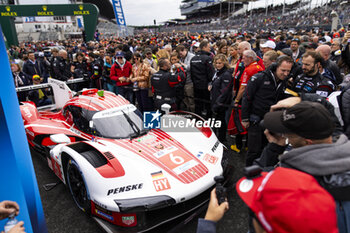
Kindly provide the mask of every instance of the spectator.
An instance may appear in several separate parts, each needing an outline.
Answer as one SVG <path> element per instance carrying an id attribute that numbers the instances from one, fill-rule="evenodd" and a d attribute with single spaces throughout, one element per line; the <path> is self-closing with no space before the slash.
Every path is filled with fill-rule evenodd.
<path id="1" fill-rule="evenodd" d="M 153 60 L 152 51 L 150 48 L 146 48 L 144 52 L 145 57 L 144 62 L 150 66 L 152 74 L 156 72 L 157 68 L 157 62 L 154 58 Z"/>
<path id="2" fill-rule="evenodd" d="M 276 39 L 277 45 L 276 43 L 276 48 L 274 48 L 278 51 L 281 50 L 285 48 L 289 48 L 290 47 L 286 44 L 285 39 L 285 37 L 283 36 L 277 36 Z"/>
<path id="3" fill-rule="evenodd" d="M 60 50 L 58 54 L 59 55 L 57 59 L 53 64 L 53 70 L 54 76 L 52 77 L 62 81 L 66 81 L 74 78 L 70 70 L 71 66 L 69 62 L 67 60 L 67 52 L 64 50 Z"/>
<path id="4" fill-rule="evenodd" d="M 114 93 L 117 93 L 116 86 L 116 81 L 110 79 L 110 73 L 112 66 L 114 63 L 114 57 L 113 59 L 110 55 L 106 55 L 104 59 L 104 64 L 103 68 L 102 77 L 104 80 L 105 87 L 103 88 Z"/>
<path id="5" fill-rule="evenodd" d="M 116 81 L 117 91 L 116 95 L 117 94 L 119 94 L 131 102 L 132 102 L 133 98 L 133 96 L 132 85 L 130 81 L 130 77 L 132 74 L 132 67 L 131 63 L 127 61 L 124 57 L 124 53 L 122 52 L 117 52 L 116 55 L 116 59 L 111 69 L 110 75 L 110 79 Z"/>
<path id="6" fill-rule="evenodd" d="M 229 69 L 228 61 L 225 55 L 219 54 L 214 57 L 214 64 L 216 71 L 210 84 L 209 89 L 211 96 L 211 107 L 216 119 L 221 121 L 221 126 L 219 129 L 215 129 L 217 137 L 222 143 L 226 141 L 226 132 L 227 128 L 226 117 L 226 112 L 232 100 L 233 78 L 231 73 Z"/>
<path id="7" fill-rule="evenodd" d="M 294 60 L 294 61 L 298 63 L 303 54 L 303 52 L 299 49 L 300 41 L 299 39 L 295 38 L 293 39 L 292 40 L 290 46 L 291 51 L 292 49 L 292 57 Z"/>
<path id="8" fill-rule="evenodd" d="M 289 80 L 290 84 L 288 85 L 292 85 L 294 79 L 299 75 L 303 73 L 303 72 L 302 68 L 300 64 L 294 61 L 294 63 L 290 72 L 289 76 Z M 286 55 L 292 58 L 292 50 L 290 48 L 286 48 L 281 50 L 281 55 Z"/>
<path id="9" fill-rule="evenodd" d="M 264 70 L 264 68 L 260 66 L 257 62 L 257 57 L 256 53 L 252 50 L 244 50 L 242 60 L 245 66 L 242 76 L 240 80 L 239 88 L 238 92 L 235 97 L 234 102 L 234 111 L 232 115 L 231 113 L 231 117 L 230 121 L 233 122 L 235 118 L 233 114 L 238 114 L 239 116 L 238 120 L 235 121 L 234 124 L 239 127 L 240 127 L 244 128 L 239 132 L 246 133 L 246 129 L 241 122 L 241 113 L 237 110 L 242 107 L 241 106 L 242 100 L 243 95 L 246 89 L 247 84 L 251 77 L 257 73 Z M 240 141 L 238 145 L 237 146 L 237 140 L 242 140 L 239 136 L 236 141 L 236 145 L 232 145 L 230 148 L 238 153 L 241 151 L 242 145 Z"/>
<path id="10" fill-rule="evenodd" d="M 47 83 L 47 79 L 49 78 L 50 72 L 50 65 L 49 60 L 48 62 L 45 56 L 44 57 L 44 52 L 39 52 L 38 54 L 38 58 L 37 58 L 39 69 L 42 69 L 43 71 L 42 76 L 44 84 L 45 83 Z"/>
<path id="11" fill-rule="evenodd" d="M 85 78 L 87 81 L 88 77 L 88 66 L 87 62 L 83 53 L 79 52 L 78 52 L 75 57 L 76 57 L 76 61 L 74 61 L 71 65 L 71 72 L 73 75 L 74 79 L 81 78 Z M 73 85 L 73 89 L 76 91 L 78 91 L 84 88 L 90 86 L 84 83 L 77 83 Z"/>
<path id="12" fill-rule="evenodd" d="M 296 78 L 293 83 L 292 88 L 295 92 L 302 93 L 316 93 L 326 98 L 330 93 L 334 91 L 335 87 L 331 80 L 322 76 L 319 72 L 318 68 L 322 62 L 322 58 L 320 54 L 316 52 L 306 52 L 303 56 L 302 64 L 303 73 Z"/>
<path id="13" fill-rule="evenodd" d="M 242 125 L 248 129 L 248 150 L 246 158 L 246 166 L 252 165 L 253 161 L 260 156 L 263 149 L 267 143 L 266 139 L 263 133 L 264 129 L 261 127 L 260 122 L 269 110 L 271 105 L 275 104 L 279 100 L 286 98 L 285 91 L 287 84 L 287 78 L 294 62 L 289 56 L 281 56 L 277 61 L 277 63 L 270 66 L 270 68 L 262 72 L 256 74 L 251 77 L 244 94 L 242 104 Z"/>
<path id="14" fill-rule="evenodd" d="M 133 56 L 134 65 L 133 66 L 132 70 L 131 83 L 132 81 L 134 87 L 138 105 L 139 109 L 142 113 L 145 111 L 149 111 L 153 110 L 153 102 L 151 98 L 149 97 L 150 81 L 150 69 L 148 65 L 144 63 L 141 54 L 140 54 L 136 52 Z"/>
<path id="15" fill-rule="evenodd" d="M 90 78 L 90 83 L 89 87 L 92 88 L 102 89 L 101 88 L 102 86 L 101 79 L 103 67 L 98 59 L 98 55 L 94 53 L 91 52 L 87 55 L 89 56 L 88 61 L 88 66 L 91 73 Z"/>
<path id="16" fill-rule="evenodd" d="M 196 114 L 204 116 L 208 118 L 211 117 L 210 97 L 210 93 L 208 90 L 208 85 L 212 78 L 214 74 L 214 68 L 212 62 L 210 50 L 210 45 L 207 40 L 203 40 L 200 44 L 200 51 L 191 59 L 190 64 L 191 68 L 190 73 L 193 83 L 194 88 L 195 106 L 195 112 Z"/>
<path id="17" fill-rule="evenodd" d="M 51 58 L 49 59 L 50 67 L 50 75 L 51 77 L 55 77 L 54 72 L 54 64 L 58 58 L 58 56 L 59 50 L 56 48 L 52 48 L 50 52 L 51 52 Z"/>
<path id="18" fill-rule="evenodd" d="M 218 46 L 218 50 L 217 54 L 222 54 L 226 56 L 228 55 L 228 48 L 226 43 L 221 43 L 219 47 Z"/>
<path id="19" fill-rule="evenodd" d="M 159 60 L 159 66 L 160 70 L 151 77 L 152 92 L 154 93 L 154 103 L 156 109 L 161 110 L 161 106 L 166 103 L 170 105 L 174 111 L 177 109 L 176 102 L 176 98 L 175 85 L 179 84 L 185 77 L 185 73 L 184 70 L 179 63 L 174 64 L 177 70 L 175 74 L 170 74 L 171 65 L 170 61 L 165 58 Z"/>
<path id="20" fill-rule="evenodd" d="M 276 47 L 276 46 L 275 42 L 271 41 L 272 40 L 267 40 L 265 43 L 261 44 L 260 45 L 261 50 L 264 55 L 266 52 L 274 50 Z"/>
<path id="21" fill-rule="evenodd" d="M 164 46 L 164 48 L 168 53 L 169 54 L 173 53 L 172 52 L 172 45 L 170 44 L 168 44 Z"/>
<path id="22" fill-rule="evenodd" d="M 237 109 L 237 105 L 240 105 L 240 100 L 236 103 L 238 103 L 232 111 L 229 123 L 228 124 L 228 128 L 229 134 L 231 134 L 235 135 L 235 144 L 231 145 L 231 149 L 239 153 L 241 151 L 243 144 L 243 135 L 246 135 L 246 131 L 241 124 L 240 119 L 240 113 L 238 107 Z M 241 86 L 241 77 L 244 72 L 245 68 L 245 65 L 242 58 L 243 58 L 243 52 L 247 50 L 251 50 L 251 44 L 245 41 L 238 43 L 237 51 L 239 56 L 239 59 L 235 68 L 235 70 L 233 74 L 234 78 L 233 95 L 233 100 L 235 100 L 240 92 L 244 93 L 244 90 L 240 91 L 240 90 L 246 88 Z M 234 116 L 239 116 L 237 117 Z"/>
<path id="23" fill-rule="evenodd" d="M 34 102 L 37 108 L 38 107 L 39 107 L 52 104 L 52 101 L 48 98 L 48 94 L 46 90 L 44 89 L 37 89 L 39 90 L 35 90 L 29 91 L 28 96 L 29 100 Z M 39 75 L 34 75 L 33 78 L 33 85 L 37 85 L 41 83 L 41 79 Z"/>
<path id="24" fill-rule="evenodd" d="M 338 67 L 336 63 L 330 60 L 331 52 L 331 47 L 327 45 L 320 45 L 316 50 L 317 53 L 318 51 L 321 55 L 325 62 L 325 66 L 324 67 L 333 73 L 336 79 L 335 81 L 334 79 L 335 85 L 339 85 L 343 80 Z"/>
<path id="25" fill-rule="evenodd" d="M 30 51 L 28 54 L 28 60 L 25 62 L 24 63 L 22 71 L 27 75 L 30 77 L 33 77 L 34 75 L 38 75 L 42 78 L 44 78 L 45 73 L 44 66 L 42 63 L 35 59 L 35 55 L 33 51 Z"/>
<path id="26" fill-rule="evenodd" d="M 160 58 L 165 58 L 170 60 L 170 52 L 169 54 L 168 50 L 164 49 L 160 49 L 156 54 L 157 60 L 162 59 Z"/>
<path id="27" fill-rule="evenodd" d="M 237 50 L 238 48 L 238 43 L 235 43 L 230 46 L 229 45 L 228 52 L 228 59 L 230 68 L 235 68 L 237 64 L 239 59 L 239 55 Z"/>
<path id="28" fill-rule="evenodd" d="M 331 55 L 330 60 L 336 63 L 337 65 L 338 63 L 341 58 L 341 40 L 339 38 L 335 38 L 334 40 L 333 38 L 333 41 L 331 45 Z"/>
<path id="29" fill-rule="evenodd" d="M 32 79 L 29 77 L 24 73 L 21 70 L 20 66 L 16 63 L 12 63 L 11 65 L 11 69 L 14 80 L 15 86 L 16 88 L 31 85 Z M 21 101 L 26 101 L 27 93 L 28 92 L 19 92 L 18 94 L 17 92 L 18 100 Z"/>
<path id="30" fill-rule="evenodd" d="M 176 49 L 180 57 L 180 63 L 184 68 L 186 72 L 186 80 L 184 88 L 184 99 L 183 101 L 186 106 L 186 109 L 189 111 L 194 112 L 195 110 L 194 97 L 193 84 L 191 76 L 190 67 L 190 62 L 194 55 L 193 53 L 189 52 L 187 48 L 183 45 L 179 45 Z"/>
<path id="31" fill-rule="evenodd" d="M 264 118 L 264 125 L 267 129 L 266 134 L 270 143 L 265 149 L 260 159 L 256 161 L 260 166 L 265 167 L 275 166 L 277 163 L 281 166 L 296 169 L 307 173 L 315 177 L 318 181 L 333 197 L 337 203 L 337 216 L 339 232 L 349 232 L 350 207 L 349 202 L 349 194 L 347 190 L 350 184 L 344 182 L 350 170 L 348 152 L 350 148 L 350 143 L 345 135 L 334 137 L 334 123 L 330 112 L 321 104 L 323 100 L 318 100 L 320 103 L 304 101 L 297 97 L 293 97 L 280 102 L 272 107 L 273 112 L 267 113 Z M 286 137 L 293 149 L 285 153 Z M 278 110 L 282 108 L 287 108 L 284 110 Z M 280 137 L 282 133 L 285 138 Z"/>
<path id="32" fill-rule="evenodd" d="M 175 86 L 176 92 L 176 105 L 179 110 L 183 110 L 184 108 L 183 100 L 184 98 L 184 89 L 185 83 L 187 79 L 187 74 L 184 79 L 180 83 Z M 172 65 L 171 70 L 170 70 L 172 74 L 175 74 L 177 70 L 177 69 L 175 65 L 177 63 L 179 63 L 181 66 L 179 54 L 175 51 L 170 54 L 170 61 Z M 182 67 L 185 71 L 185 67 L 182 66 Z M 186 75 L 186 72 L 185 73 Z"/>
<path id="33" fill-rule="evenodd" d="M 273 63 L 277 61 L 278 56 L 277 52 L 273 50 L 269 51 L 268 50 L 265 54 L 264 52 L 263 61 L 264 65 L 266 69 Z"/>

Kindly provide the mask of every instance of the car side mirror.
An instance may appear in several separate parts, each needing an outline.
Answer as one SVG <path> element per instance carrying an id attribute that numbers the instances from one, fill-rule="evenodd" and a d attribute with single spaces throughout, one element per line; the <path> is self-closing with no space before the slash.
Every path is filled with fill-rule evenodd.
<path id="1" fill-rule="evenodd" d="M 171 107 L 169 104 L 163 104 L 161 105 L 161 109 L 165 114 L 169 114 Z"/>
<path id="2" fill-rule="evenodd" d="M 50 136 L 51 141 L 58 144 L 69 143 L 71 142 L 70 138 L 64 134 L 55 134 Z"/>

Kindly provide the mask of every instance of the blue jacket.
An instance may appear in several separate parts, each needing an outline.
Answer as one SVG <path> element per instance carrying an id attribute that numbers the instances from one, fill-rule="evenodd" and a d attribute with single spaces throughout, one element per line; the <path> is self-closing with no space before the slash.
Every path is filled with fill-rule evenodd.
<path id="1" fill-rule="evenodd" d="M 199 218 L 198 220 L 198 224 L 196 233 L 216 233 L 216 222 L 211 221 L 203 219 L 204 218 Z"/>

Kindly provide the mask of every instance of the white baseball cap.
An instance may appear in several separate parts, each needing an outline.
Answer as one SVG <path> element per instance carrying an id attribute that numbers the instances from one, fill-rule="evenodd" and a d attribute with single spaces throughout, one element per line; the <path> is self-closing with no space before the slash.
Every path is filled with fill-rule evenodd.
<path id="1" fill-rule="evenodd" d="M 264 44 L 260 44 L 260 47 L 263 48 L 268 48 L 275 49 L 276 47 L 276 46 L 275 42 L 271 41 L 272 40 L 267 40 Z"/>

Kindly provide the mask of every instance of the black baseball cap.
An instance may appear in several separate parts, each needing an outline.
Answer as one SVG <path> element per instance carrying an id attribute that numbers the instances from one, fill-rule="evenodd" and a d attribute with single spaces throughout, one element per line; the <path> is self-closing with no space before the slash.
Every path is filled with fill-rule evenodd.
<path id="1" fill-rule="evenodd" d="M 334 126 L 330 112 L 320 103 L 307 101 L 303 101 L 290 108 L 284 110 L 271 112 L 265 114 L 263 124 L 265 128 L 272 132 L 277 133 L 293 133 L 304 138 L 311 139 L 324 139 L 330 136 L 333 132 Z"/>

